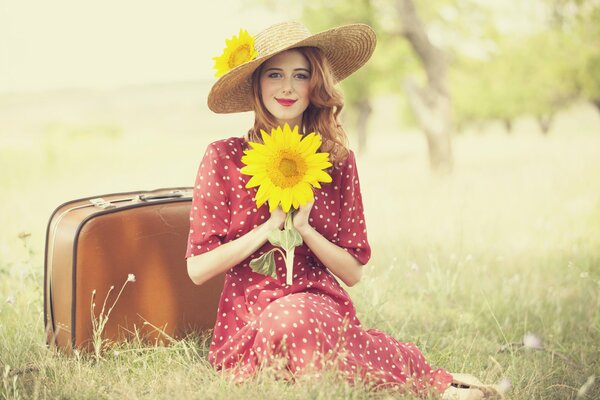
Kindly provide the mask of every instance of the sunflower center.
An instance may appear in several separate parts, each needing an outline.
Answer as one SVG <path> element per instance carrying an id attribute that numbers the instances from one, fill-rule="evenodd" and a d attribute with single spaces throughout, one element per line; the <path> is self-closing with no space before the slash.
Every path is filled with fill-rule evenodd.
<path id="1" fill-rule="evenodd" d="M 231 69 L 245 62 L 249 59 L 250 55 L 250 48 L 248 44 L 244 44 L 236 48 L 230 55 L 229 60 L 229 65 Z"/>
<path id="2" fill-rule="evenodd" d="M 281 188 L 289 188 L 293 187 L 304 178 L 307 168 L 306 162 L 303 160 L 302 155 L 296 153 L 292 151 L 281 150 L 276 157 L 272 165 L 267 168 L 267 173 L 273 184 Z"/>
<path id="3" fill-rule="evenodd" d="M 279 170 L 281 174 L 288 178 L 292 177 L 297 175 L 298 173 L 297 165 L 295 160 L 287 158 L 282 158 L 279 164 Z"/>

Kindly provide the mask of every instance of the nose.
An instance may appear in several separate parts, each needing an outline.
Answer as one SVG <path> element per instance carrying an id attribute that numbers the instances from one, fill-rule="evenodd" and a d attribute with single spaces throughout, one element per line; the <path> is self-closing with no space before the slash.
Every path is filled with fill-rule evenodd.
<path id="1" fill-rule="evenodd" d="M 288 78 L 283 79 L 282 84 L 282 89 L 283 93 L 291 94 L 293 91 L 293 82 L 291 77 L 286 77 Z"/>

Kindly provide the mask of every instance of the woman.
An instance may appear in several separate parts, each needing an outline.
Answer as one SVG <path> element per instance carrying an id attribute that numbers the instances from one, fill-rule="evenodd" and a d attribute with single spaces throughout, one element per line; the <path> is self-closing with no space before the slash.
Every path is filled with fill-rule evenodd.
<path id="1" fill-rule="evenodd" d="M 400 342 L 378 329 L 364 329 L 357 318 L 351 299 L 333 275 L 351 287 L 361 279 L 363 265 L 369 261 L 371 250 L 368 242 L 358 175 L 354 154 L 347 146 L 347 137 L 338 120 L 344 102 L 334 85 L 357 70 L 370 58 L 376 43 L 375 33 L 367 25 L 357 24 L 344 26 L 313 35 L 299 23 L 292 22 L 273 26 L 252 38 L 241 31 L 238 39 L 229 41 L 238 47 L 227 50 L 217 62 L 236 60 L 233 65 L 225 65 L 208 98 L 208 106 L 216 113 L 255 111 L 255 125 L 246 135 L 217 141 L 208 146 L 197 175 L 190 219 L 190 232 L 187 253 L 188 272 L 194 282 L 199 285 L 216 275 L 227 272 L 208 360 L 219 370 L 230 370 L 239 381 L 254 374 L 261 365 L 274 364 L 276 359 L 283 360 L 289 378 L 333 364 L 351 382 L 357 378 L 379 387 L 397 386 L 421 394 L 434 392 L 459 395 L 463 398 L 481 398 L 483 390 L 453 388 L 453 376 L 443 369 L 432 370 L 414 344 Z M 321 150 L 330 153 L 333 166 L 330 170 L 332 182 L 315 191 L 313 202 L 299 208 L 293 217 L 293 224 L 303 238 L 303 245 L 296 248 L 292 285 L 286 285 L 286 272 L 282 257 L 276 258 L 277 278 L 258 274 L 249 267 L 249 262 L 273 248 L 266 239 L 270 231 L 282 228 L 286 215 L 279 207 L 270 213 L 267 206 L 257 207 L 255 202 L 256 188 L 246 189 L 248 177 L 241 174 L 243 151 L 249 149 L 248 141 L 261 142 L 259 132 L 284 125 L 298 126 L 301 133 L 319 132 L 323 139 Z"/>

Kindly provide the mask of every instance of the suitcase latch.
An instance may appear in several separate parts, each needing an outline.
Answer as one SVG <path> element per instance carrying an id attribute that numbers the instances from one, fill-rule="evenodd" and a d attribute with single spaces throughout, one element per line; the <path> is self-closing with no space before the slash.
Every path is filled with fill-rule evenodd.
<path id="1" fill-rule="evenodd" d="M 116 206 L 108 201 L 107 201 L 102 198 L 96 198 L 88 200 L 96 207 L 98 207 L 104 209 L 111 209 L 116 207 Z"/>

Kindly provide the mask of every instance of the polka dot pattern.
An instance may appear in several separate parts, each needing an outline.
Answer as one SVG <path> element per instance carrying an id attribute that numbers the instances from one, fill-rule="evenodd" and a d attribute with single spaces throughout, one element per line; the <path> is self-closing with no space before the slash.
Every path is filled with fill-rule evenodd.
<path id="1" fill-rule="evenodd" d="M 292 375 L 314 372 L 332 365 L 351 382 L 359 379 L 377 388 L 394 386 L 417 393 L 424 393 L 431 390 L 443 392 L 451 382 L 452 376 L 443 369 L 433 370 L 413 343 L 401 342 L 379 330 L 362 328 L 350 297 L 331 272 L 314 256 L 306 245 L 296 248 L 293 285 L 286 285 L 286 271 L 284 261 L 280 255 L 275 256 L 277 279 L 258 274 L 250 269 L 248 262 L 274 247 L 267 241 L 261 248 L 226 273 L 208 357 L 210 363 L 218 370 L 227 371 L 239 382 L 251 376 L 264 364 L 273 365 L 276 360 L 284 360 L 284 369 Z M 246 144 L 243 137 L 234 137 L 211 143 L 207 148 L 198 170 L 190 215 L 190 230 L 186 257 L 202 254 L 243 235 L 269 218 L 268 205 L 257 208 L 255 202 L 256 188 L 244 189 L 249 177 L 238 172 L 243 166 L 240 159 Z M 315 191 L 315 202 L 309 220 L 312 226 L 330 241 L 345 249 L 362 264 L 366 264 L 371 257 L 354 152 L 346 160 L 333 166 L 330 172 L 332 182 Z"/>

